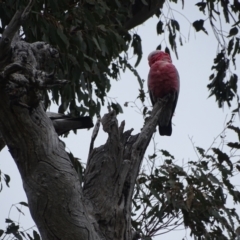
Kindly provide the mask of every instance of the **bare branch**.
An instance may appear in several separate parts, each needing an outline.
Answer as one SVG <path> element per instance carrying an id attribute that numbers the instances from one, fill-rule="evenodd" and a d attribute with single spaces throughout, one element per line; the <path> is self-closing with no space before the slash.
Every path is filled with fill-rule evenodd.
<path id="1" fill-rule="evenodd" d="M 85 202 L 91 210 L 91 215 L 95 216 L 96 219 L 103 234 L 107 236 L 107 239 L 122 239 L 123 233 L 128 233 L 128 236 L 125 236 L 126 239 L 132 239 L 131 232 L 131 209 L 132 197 L 135 181 L 138 175 L 141 163 L 147 147 L 154 132 L 160 115 L 163 109 L 171 99 L 172 95 L 170 98 L 161 100 L 154 106 L 151 116 L 143 128 L 142 133 L 132 136 L 131 135 L 132 129 L 124 132 L 124 121 L 118 128 L 118 122 L 116 116 L 115 111 L 105 114 L 101 121 L 103 126 L 104 131 L 108 133 L 108 139 L 105 145 L 99 147 L 92 150 L 89 157 L 85 173 L 85 178 L 83 191 Z M 114 228 L 114 231 L 107 231 L 108 228 Z"/>

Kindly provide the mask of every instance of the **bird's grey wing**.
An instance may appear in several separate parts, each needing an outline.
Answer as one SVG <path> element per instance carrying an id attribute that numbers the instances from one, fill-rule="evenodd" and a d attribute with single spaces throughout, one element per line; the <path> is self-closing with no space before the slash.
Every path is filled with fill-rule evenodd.
<path id="1" fill-rule="evenodd" d="M 154 106 L 155 102 L 156 104 L 157 98 L 156 100 L 152 93 L 150 89 L 149 91 L 149 94 L 152 105 Z"/>

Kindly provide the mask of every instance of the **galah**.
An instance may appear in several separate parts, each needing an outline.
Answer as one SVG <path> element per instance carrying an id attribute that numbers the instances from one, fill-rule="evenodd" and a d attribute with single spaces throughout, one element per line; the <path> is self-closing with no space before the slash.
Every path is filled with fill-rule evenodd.
<path id="1" fill-rule="evenodd" d="M 46 112 L 47 116 L 51 119 L 56 132 L 57 132 L 58 135 L 61 135 L 68 132 L 68 131 L 73 130 L 80 129 L 84 129 L 93 127 L 93 123 L 91 118 L 87 116 L 83 117 L 73 117 L 58 113 L 48 112 Z"/>
<path id="2" fill-rule="evenodd" d="M 157 101 L 157 100 L 163 98 L 168 95 L 173 95 L 173 101 L 166 103 L 166 106 L 160 117 L 158 121 L 159 131 L 160 135 L 171 136 L 172 132 L 172 125 L 171 121 L 177 103 L 180 86 L 179 75 L 177 70 L 173 64 L 171 58 L 169 54 L 159 50 L 156 50 L 149 54 L 148 59 L 150 70 L 148 76 L 148 87 L 151 101 L 153 106 Z"/>

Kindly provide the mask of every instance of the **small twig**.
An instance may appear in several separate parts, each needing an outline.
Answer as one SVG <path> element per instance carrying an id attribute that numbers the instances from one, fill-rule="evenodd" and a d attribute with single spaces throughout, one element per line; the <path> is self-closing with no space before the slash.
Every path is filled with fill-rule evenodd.
<path id="1" fill-rule="evenodd" d="M 27 16 L 28 17 L 32 7 L 33 7 L 34 1 L 35 0 L 30 0 L 27 6 L 23 12 L 21 18 L 21 23 L 26 20 Z"/>

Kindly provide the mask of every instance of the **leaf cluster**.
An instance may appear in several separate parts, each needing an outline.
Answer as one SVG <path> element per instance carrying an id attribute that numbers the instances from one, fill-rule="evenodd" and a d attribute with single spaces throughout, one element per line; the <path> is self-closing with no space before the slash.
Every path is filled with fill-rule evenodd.
<path id="1" fill-rule="evenodd" d="M 131 18 L 133 1 L 128 0 L 123 2 L 117 0 L 113 1 L 88 0 L 78 1 L 73 0 L 53 1 L 55 0 L 44 1 L 40 0 L 35 3 L 29 18 L 22 27 L 22 35 L 24 40 L 29 42 L 44 41 L 57 48 L 60 54 L 60 59 L 57 64 L 57 72 L 60 79 L 67 79 L 71 83 L 61 89 L 57 88 L 53 88 L 50 96 L 47 91 L 43 94 L 46 108 L 52 100 L 60 105 L 58 111 L 62 113 L 68 109 L 75 115 L 88 113 L 92 116 L 100 113 L 100 108 L 105 102 L 105 97 L 111 86 L 110 79 L 118 80 L 120 68 L 123 68 L 120 53 L 126 52 L 130 45 L 134 48 L 134 53 L 138 55 L 137 65 L 141 58 L 142 54 L 140 37 L 136 34 L 132 36 L 125 30 L 123 26 L 126 20 Z M 17 9 L 24 7 L 29 2 L 25 0 L 9 0 L 11 1 L 0 2 L 0 13 L 2 25 L 0 33 L 5 29 Z M 47 60 L 44 66 L 46 70 L 51 69 Z M 120 111 L 116 104 L 109 103 L 113 108 Z"/>
<path id="2" fill-rule="evenodd" d="M 219 46 L 218 51 L 214 60 L 214 64 L 212 67 L 213 72 L 208 79 L 212 82 L 207 85 L 210 92 L 210 96 L 215 96 L 217 102 L 219 107 L 222 107 L 225 102 L 230 106 L 232 101 L 236 96 L 238 102 L 239 100 L 237 93 L 237 88 L 238 76 L 230 70 L 232 64 L 236 69 L 236 56 L 240 53 L 239 40 L 239 36 L 238 34 L 240 25 L 240 5 L 239 1 L 232 1 L 232 4 L 228 1 L 219 1 L 205 0 L 197 3 L 196 5 L 203 14 L 208 16 L 207 20 L 202 20 L 204 19 L 197 20 L 193 23 L 193 27 L 198 31 L 204 31 L 207 35 L 207 30 L 205 29 L 204 24 L 208 20 L 212 28 L 214 34 L 218 42 Z M 231 23 L 231 27 L 228 32 L 224 30 L 224 26 L 226 26 Z M 226 21 L 223 24 L 223 18 Z M 239 104 L 237 110 L 235 111 L 239 111 Z"/>
<path id="3" fill-rule="evenodd" d="M 179 37 L 179 41 L 181 46 L 182 44 L 182 39 L 180 33 L 180 25 L 176 19 L 172 18 L 168 19 L 168 18 L 163 21 L 160 17 L 160 19 L 157 24 L 156 28 L 157 32 L 157 34 L 161 35 L 162 34 L 168 33 L 168 41 L 171 47 L 171 49 L 176 55 L 178 58 L 177 47 L 177 43 L 176 41 L 178 35 Z M 167 46 L 164 51 L 170 54 L 170 51 Z M 160 43 L 157 47 L 158 50 L 161 50 L 162 46 Z M 160 16 L 161 12 L 156 15 L 159 16 Z"/>
<path id="4" fill-rule="evenodd" d="M 138 178 L 133 201 L 133 209 L 132 224 L 135 230 L 142 234 L 145 239 L 151 239 L 155 236 L 175 229 L 182 225 L 190 229 L 190 235 L 197 239 L 232 239 L 236 238 L 235 231 L 240 222 L 239 216 L 235 208 L 228 208 L 227 201 L 231 200 L 236 204 L 240 204 L 240 191 L 232 184 L 231 180 L 240 170 L 238 155 L 239 148 L 239 142 L 233 143 L 229 142 L 227 151 L 225 152 L 219 147 L 212 147 L 206 151 L 199 147 L 195 147 L 199 157 L 197 161 L 190 161 L 182 167 L 175 164 L 175 157 L 165 150 L 156 151 L 153 155 L 148 157 L 148 162 L 152 163 L 150 170 L 150 175 L 146 170 L 140 174 Z M 240 142 L 240 129 L 230 124 L 229 122 L 228 129 L 236 132 Z M 156 160 L 160 155 L 163 160 L 163 164 L 156 166 Z"/>
<path id="5" fill-rule="evenodd" d="M 6 187 L 10 187 L 10 183 L 9 185 L 10 181 L 10 176 L 8 174 L 4 174 L 0 169 L 0 193 L 2 191 L 3 187 L 2 182 L 2 178 L 4 180 L 6 185 L 8 186 Z"/>
<path id="6" fill-rule="evenodd" d="M 235 98 L 238 102 L 238 106 L 235 112 L 239 111 L 239 97 L 237 93 L 238 81 L 238 75 L 231 70 L 231 67 L 237 68 L 236 60 L 237 56 L 240 52 L 239 40 L 240 14 L 240 5 L 238 1 L 233 1 L 231 4 L 230 1 L 206 0 L 198 2 L 195 4 L 199 11 L 203 14 L 205 19 L 197 19 L 190 25 L 198 32 L 203 32 L 208 35 L 209 30 L 207 30 L 206 23 L 210 24 L 218 45 L 216 56 L 214 59 L 214 63 L 212 67 L 213 72 L 209 77 L 210 82 L 207 86 L 210 93 L 209 96 L 215 96 L 217 102 L 219 107 L 223 107 L 225 102 L 229 107 Z M 168 3 L 168 12 L 166 17 L 160 10 L 155 14 L 160 18 L 156 26 L 157 34 L 161 35 L 164 34 L 164 41 L 166 46 L 170 44 L 172 50 L 178 59 L 177 46 L 177 37 L 179 40 L 179 44 L 183 45 L 181 30 L 181 27 L 179 23 L 175 18 L 173 13 L 174 11 Z M 158 44 L 157 49 L 162 50 L 162 44 Z M 170 53 L 169 47 L 165 47 L 165 51 Z M 180 1 L 182 4 L 182 8 L 184 8 L 184 1 Z M 165 39 L 165 36 L 168 36 L 168 44 Z M 177 3 L 178 1 L 171 1 Z M 187 20 L 187 13 L 186 18 Z"/>
<path id="7" fill-rule="evenodd" d="M 30 240 L 39 240 L 41 239 L 40 236 L 37 231 L 33 230 L 33 232 L 32 236 L 28 233 L 30 229 L 26 230 L 22 230 L 19 225 L 20 224 L 16 222 L 9 218 L 6 218 L 5 221 L 6 224 L 7 222 L 7 226 L 5 231 L 1 229 L 0 230 L 0 239 L 4 239 L 6 237 L 10 237 L 14 236 L 14 239 L 21 240 L 25 240 L 23 239 Z M 12 207 L 15 207 L 19 213 L 20 214 L 24 215 L 24 213 L 18 206 L 18 205 L 28 207 L 28 204 L 25 202 L 20 202 L 17 204 L 12 205 L 11 209 L 10 210 L 11 212 Z"/>

